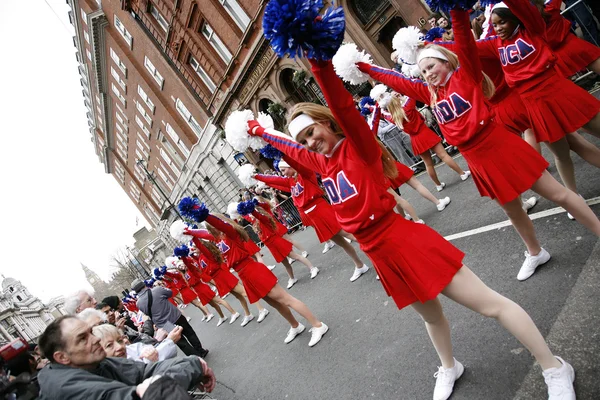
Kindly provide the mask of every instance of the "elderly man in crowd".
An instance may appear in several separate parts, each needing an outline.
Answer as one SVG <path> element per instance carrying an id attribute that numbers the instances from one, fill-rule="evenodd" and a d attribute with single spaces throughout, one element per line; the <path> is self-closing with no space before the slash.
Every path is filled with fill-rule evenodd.
<path id="1" fill-rule="evenodd" d="M 79 290 L 79 291 L 65 299 L 65 303 L 64 308 L 66 312 L 70 315 L 78 314 L 82 311 L 87 308 L 94 308 L 97 304 L 96 299 L 89 293 L 85 290 Z"/>
<path id="2" fill-rule="evenodd" d="M 148 364 L 120 358 L 107 358 L 98 338 L 92 334 L 92 328 L 86 323 L 72 316 L 63 316 L 52 322 L 41 336 L 39 342 L 42 353 L 50 362 L 38 375 L 42 400 L 84 400 L 95 399 L 118 400 L 144 398 L 146 393 L 159 392 L 164 386 L 176 383 L 175 387 L 184 390 L 190 390 L 197 387 L 209 392 L 213 390 L 216 380 L 213 372 L 202 358 L 194 356 L 179 358 Z M 173 396 L 172 398 L 186 398 Z"/>

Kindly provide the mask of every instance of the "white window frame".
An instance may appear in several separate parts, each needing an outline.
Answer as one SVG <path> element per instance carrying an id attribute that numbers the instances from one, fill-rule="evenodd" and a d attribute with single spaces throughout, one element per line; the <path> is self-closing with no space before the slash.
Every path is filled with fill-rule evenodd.
<path id="1" fill-rule="evenodd" d="M 120 102 L 125 106 L 126 106 L 126 101 L 125 97 L 122 96 L 119 90 L 115 84 L 113 83 L 111 83 L 111 87 L 113 92 L 117 97 Z"/>
<path id="2" fill-rule="evenodd" d="M 164 79 L 163 77 L 158 71 L 154 65 L 147 56 L 145 56 L 144 63 L 144 65 L 148 71 L 152 76 L 162 90 L 164 83 Z"/>
<path id="3" fill-rule="evenodd" d="M 120 112 L 122 117 L 125 121 L 129 122 L 129 121 L 125 113 L 121 107 L 117 104 L 115 104 L 117 108 Z"/>
<path id="4" fill-rule="evenodd" d="M 191 113 L 184 104 L 178 97 L 176 100 L 176 109 L 196 134 L 199 138 L 202 131 L 202 128 L 192 115 Z"/>
<path id="5" fill-rule="evenodd" d="M 122 117 L 119 112 L 115 112 L 116 119 L 123 125 L 125 125 L 124 119 Z"/>
<path id="6" fill-rule="evenodd" d="M 89 44 L 90 42 L 90 37 L 87 31 L 84 30 L 83 33 L 85 41 Z"/>
<path id="7" fill-rule="evenodd" d="M 150 109 L 151 113 L 154 114 L 156 107 L 147 94 L 139 84 L 138 86 L 138 94 L 140 97 L 144 102 Z"/>
<path id="8" fill-rule="evenodd" d="M 144 155 L 145 153 L 146 159 L 149 155 L 149 148 L 147 144 L 138 140 L 136 140 L 137 147 L 141 150 Z"/>
<path id="9" fill-rule="evenodd" d="M 89 49 L 86 49 L 86 55 L 90 62 L 91 60 L 92 62 L 92 55 Z"/>
<path id="10" fill-rule="evenodd" d="M 126 84 L 122 79 L 115 69 L 111 66 L 111 74 L 114 79 L 124 91 L 125 95 L 127 93 L 126 86 Z"/>
<path id="11" fill-rule="evenodd" d="M 189 157 L 190 153 L 189 149 L 188 149 L 180 138 L 178 134 L 168 122 L 165 129 L 168 135 L 182 152 L 185 156 L 186 158 Z"/>
<path id="12" fill-rule="evenodd" d="M 164 199 L 160 193 L 156 188 L 157 187 L 153 186 L 151 196 L 154 201 L 160 206 L 164 201 Z"/>
<path id="13" fill-rule="evenodd" d="M 119 32 L 124 39 L 128 44 L 131 49 L 132 47 L 133 37 L 125 27 L 125 26 L 117 16 L 118 15 L 114 15 L 114 23 L 115 27 Z"/>
<path id="14" fill-rule="evenodd" d="M 250 22 L 250 18 L 248 16 L 238 3 L 236 0 L 219 0 L 219 1 L 230 16 L 242 31 L 245 31 L 248 26 Z"/>
<path id="15" fill-rule="evenodd" d="M 190 60 L 189 63 L 192 68 L 197 74 L 208 89 L 212 94 L 216 89 L 216 85 L 207 73 L 193 56 L 190 56 Z"/>
<path id="16" fill-rule="evenodd" d="M 175 176 L 179 176 L 181 172 L 175 163 L 167 153 L 167 151 L 161 147 L 159 147 L 159 152 L 162 158 L 173 172 Z"/>
<path id="17" fill-rule="evenodd" d="M 214 29 L 205 21 L 202 26 L 201 31 L 204 36 L 209 42 L 222 59 L 228 64 L 231 60 L 233 56 L 229 50 L 214 31 Z"/>
<path id="18" fill-rule="evenodd" d="M 145 146 L 148 150 L 148 151 L 150 150 L 150 146 L 148 142 L 147 141 L 147 137 L 142 136 L 142 135 L 137 132 L 137 136 L 136 140 L 139 142 L 140 142 L 145 145 Z"/>
<path id="19" fill-rule="evenodd" d="M 110 55 L 112 59 L 123 73 L 125 74 L 125 77 L 127 77 L 127 69 L 126 65 L 122 62 L 117 53 L 111 48 L 110 49 Z"/>
<path id="20" fill-rule="evenodd" d="M 152 118 L 147 112 L 145 108 L 143 107 L 141 103 L 136 101 L 136 107 L 138 111 L 146 121 L 149 125 L 151 129 L 153 124 Z"/>
<path id="21" fill-rule="evenodd" d="M 157 168 L 157 172 L 159 176 L 167 186 L 170 190 L 172 190 L 174 186 L 174 185 L 175 184 L 170 181 L 171 179 L 165 171 L 163 171 L 162 165 Z"/>
<path id="22" fill-rule="evenodd" d="M 159 25 L 165 32 L 165 34 L 168 30 L 169 25 L 166 19 L 160 13 L 157 8 L 154 4 L 150 3 L 149 6 L 151 15 L 152 15 Z"/>
<path id="23" fill-rule="evenodd" d="M 81 16 L 84 23 L 87 24 L 87 14 L 81 7 L 80 12 L 81 10 Z"/>
<path id="24" fill-rule="evenodd" d="M 150 133 L 149 129 L 145 126 L 143 122 L 136 113 L 135 120 L 135 121 L 146 135 L 148 139 L 150 135 Z"/>

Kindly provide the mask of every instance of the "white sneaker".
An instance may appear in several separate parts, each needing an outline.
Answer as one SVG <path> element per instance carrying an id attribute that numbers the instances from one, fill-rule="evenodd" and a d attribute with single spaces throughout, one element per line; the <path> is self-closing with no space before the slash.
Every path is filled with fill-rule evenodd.
<path id="1" fill-rule="evenodd" d="M 314 267 L 310 269 L 310 275 L 311 279 L 314 279 L 317 275 L 319 273 L 319 269 L 316 267 Z"/>
<path id="2" fill-rule="evenodd" d="M 332 241 L 327 241 L 325 244 L 324 248 L 322 252 L 324 254 L 326 253 L 335 246 L 335 243 L 331 242 Z"/>
<path id="3" fill-rule="evenodd" d="M 305 330 L 305 326 L 300 323 L 296 328 L 290 328 L 286 337 L 284 341 L 287 344 L 294 340 L 295 338 Z"/>
<path id="4" fill-rule="evenodd" d="M 350 280 L 352 282 L 356 281 L 359 278 L 365 273 L 367 272 L 369 268 L 367 265 L 363 264 L 364 265 L 360 268 L 355 268 L 354 272 Z"/>
<path id="5" fill-rule="evenodd" d="M 471 172 L 469 171 L 464 171 L 464 173 L 460 175 L 461 180 L 464 181 L 467 179 L 468 179 L 471 174 Z"/>
<path id="6" fill-rule="evenodd" d="M 534 207 L 537 203 L 537 199 L 535 196 L 523 201 L 522 206 L 525 211 L 528 211 Z"/>
<path id="7" fill-rule="evenodd" d="M 575 220 L 575 217 L 571 214 L 567 212 L 567 217 L 571 220 Z"/>
<path id="8" fill-rule="evenodd" d="M 563 364 L 560 368 L 551 368 L 543 371 L 542 373 L 548 388 L 548 400 L 575 400 L 576 397 L 573 385 L 575 374 L 573 367 L 569 364 L 559 357 L 555 357 Z"/>
<path id="9" fill-rule="evenodd" d="M 208 316 L 204 315 L 201 320 L 201 322 L 203 322 L 208 318 L 206 317 Z M 188 316 L 187 318 L 189 318 Z M 189 322 L 189 319 L 188 320 Z"/>
<path id="10" fill-rule="evenodd" d="M 258 317 L 257 322 L 260 323 L 264 320 L 269 313 L 269 310 L 266 308 L 259 312 L 259 316 Z"/>
<path id="11" fill-rule="evenodd" d="M 190 317 L 186 317 L 186 319 L 188 322 L 193 318 Z"/>
<path id="12" fill-rule="evenodd" d="M 445 188 L 446 184 L 442 182 L 441 183 L 440 185 L 436 185 L 436 190 L 439 192 L 443 190 Z"/>
<path id="13" fill-rule="evenodd" d="M 254 319 L 254 315 L 250 314 L 250 315 L 244 317 L 242 322 L 241 325 L 243 327 L 245 327 L 250 322 Z"/>
<path id="14" fill-rule="evenodd" d="M 217 325 L 217 327 L 221 326 L 227 319 L 227 317 L 222 317 L 224 318 L 219 318 Z"/>
<path id="15" fill-rule="evenodd" d="M 344 240 L 348 243 L 352 243 L 352 240 L 347 238 L 344 238 Z"/>
<path id="16" fill-rule="evenodd" d="M 420 224 L 425 224 L 424 220 L 420 219 L 417 221 L 415 221 L 415 223 Z"/>
<path id="17" fill-rule="evenodd" d="M 376 275 L 376 280 L 378 280 L 379 282 L 380 278 L 379 275 Z"/>
<path id="18" fill-rule="evenodd" d="M 302 257 L 306 258 L 309 254 L 307 251 L 304 251 L 301 253 Z"/>
<path id="19" fill-rule="evenodd" d="M 438 370 L 434 375 L 436 378 L 436 383 L 433 396 L 433 400 L 446 400 L 452 395 L 453 388 L 455 381 L 459 379 L 462 375 L 464 371 L 464 366 L 454 358 L 455 366 L 447 369 L 440 366 Z"/>
<path id="20" fill-rule="evenodd" d="M 409 214 L 405 214 L 405 220 L 411 221 L 412 219 L 412 218 Z"/>
<path id="21" fill-rule="evenodd" d="M 437 207 L 438 211 L 443 211 L 450 202 L 451 201 L 449 197 L 445 197 L 445 198 L 439 200 L 439 202 L 436 207 Z"/>
<path id="22" fill-rule="evenodd" d="M 213 315 L 212 313 L 208 315 L 206 319 L 206 321 L 207 323 L 211 321 L 214 317 L 214 313 Z"/>
<path id="23" fill-rule="evenodd" d="M 309 347 L 312 347 L 317 344 L 329 329 L 327 325 L 325 323 L 321 323 L 321 327 L 313 327 L 308 331 L 312 333 L 311 338 L 309 342 Z"/>
<path id="24" fill-rule="evenodd" d="M 240 317 L 240 315 L 237 311 L 236 313 L 231 315 L 229 323 L 232 324 Z"/>
<path id="25" fill-rule="evenodd" d="M 271 271 L 277 266 L 275 265 L 268 265 L 267 268 Z"/>
<path id="26" fill-rule="evenodd" d="M 294 278 L 289 278 L 288 282 L 287 289 L 291 289 L 294 285 L 294 284 L 298 282 L 298 280 Z"/>
<path id="27" fill-rule="evenodd" d="M 287 258 L 288 263 L 293 264 L 296 260 L 292 258 L 288 257 Z"/>
<path id="28" fill-rule="evenodd" d="M 526 258 L 517 276 L 518 281 L 523 281 L 529 278 L 535 271 L 537 267 L 544 264 L 550 260 L 551 256 L 546 250 L 542 248 L 539 254 L 534 256 L 530 255 L 526 250 L 525 255 Z"/>

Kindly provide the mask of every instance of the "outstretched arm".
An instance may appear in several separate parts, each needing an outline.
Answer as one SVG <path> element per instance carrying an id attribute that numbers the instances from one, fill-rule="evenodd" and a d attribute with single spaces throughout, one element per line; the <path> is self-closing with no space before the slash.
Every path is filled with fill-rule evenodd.
<path id="1" fill-rule="evenodd" d="M 229 238 L 235 242 L 243 246 L 244 240 L 234 227 L 228 223 L 210 214 L 206 217 L 206 222 L 225 234 Z"/>
<path id="2" fill-rule="evenodd" d="M 257 180 L 263 182 L 269 186 L 276 189 L 287 192 L 291 191 L 290 190 L 290 183 L 288 178 L 272 175 L 266 175 L 258 174 L 253 177 Z"/>
<path id="3" fill-rule="evenodd" d="M 421 80 L 409 78 L 399 72 L 367 63 L 360 62 L 356 64 L 359 70 L 367 74 L 372 78 L 390 87 L 395 91 L 411 97 L 413 97 L 424 103 L 428 104 L 431 96 L 427 87 L 427 83 Z"/>
<path id="4" fill-rule="evenodd" d="M 461 69 L 466 71 L 469 76 L 472 77 L 473 81 L 478 84 L 482 82 L 483 78 L 482 66 L 479 57 L 474 55 L 478 54 L 477 46 L 471 30 L 471 28 L 468 11 L 458 9 L 450 10 L 455 38 L 456 46 L 454 50 L 458 57 Z"/>
<path id="5" fill-rule="evenodd" d="M 541 36 L 545 38 L 546 34 L 546 24 L 538 9 L 533 4 L 528 1 L 522 0 L 504 0 L 505 4 L 509 7 L 510 11 L 520 20 L 521 20 L 525 27 L 531 34 Z"/>

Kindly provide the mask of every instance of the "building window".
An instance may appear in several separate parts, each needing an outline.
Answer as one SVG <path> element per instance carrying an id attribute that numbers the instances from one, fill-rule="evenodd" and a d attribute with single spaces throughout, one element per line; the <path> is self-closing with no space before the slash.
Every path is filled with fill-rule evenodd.
<path id="1" fill-rule="evenodd" d="M 220 2 L 231 17 L 240 28 L 244 31 L 247 27 L 249 25 L 250 19 L 238 3 L 237 0 L 219 0 Z"/>
<path id="2" fill-rule="evenodd" d="M 147 106 L 150 108 L 152 114 L 155 110 L 155 106 L 154 104 L 146 93 L 142 88 L 142 87 L 138 85 L 138 93 L 139 95 Z"/>
<path id="3" fill-rule="evenodd" d="M 190 64 L 191 66 L 195 71 L 210 91 L 211 93 L 215 91 L 216 90 L 216 86 L 204 69 L 202 68 L 198 62 L 194 57 L 190 56 Z"/>
<path id="4" fill-rule="evenodd" d="M 161 74 L 160 74 L 152 63 L 147 56 L 145 56 L 144 65 L 153 77 L 154 79 L 158 84 L 161 89 L 163 88 L 164 80 L 164 79 Z"/>
<path id="5" fill-rule="evenodd" d="M 225 45 L 217 35 L 209 24 L 205 22 L 203 25 L 201 30 L 206 39 L 210 42 L 213 47 L 224 61 L 227 63 L 232 59 L 232 55 Z"/>
<path id="6" fill-rule="evenodd" d="M 149 147 L 147 143 L 139 140 L 136 140 L 137 147 L 148 157 L 149 153 L 148 154 L 149 148 Z"/>
<path id="7" fill-rule="evenodd" d="M 87 14 L 82 8 L 81 10 L 81 15 L 83 22 L 87 24 Z"/>
<path id="8" fill-rule="evenodd" d="M 142 105 L 142 104 L 136 101 L 136 107 L 138 111 L 142 116 L 146 120 L 150 127 L 152 127 L 152 123 L 153 123 L 151 116 L 150 116 Z"/>
<path id="9" fill-rule="evenodd" d="M 127 93 L 126 89 L 126 85 L 124 81 L 121 78 L 115 69 L 111 66 L 111 74 L 115 80 L 124 91 L 125 95 Z"/>
<path id="10" fill-rule="evenodd" d="M 168 31 L 168 24 L 166 20 L 160 13 L 156 7 L 156 6 L 151 3 L 149 5 L 149 11 L 154 18 L 163 30 L 166 32 Z"/>
<path id="11" fill-rule="evenodd" d="M 191 114 L 187 108 L 180 99 L 176 99 L 176 109 L 180 114 L 186 121 L 196 134 L 199 137 L 202 131 L 202 128 Z"/>
<path id="12" fill-rule="evenodd" d="M 121 113 L 124 120 L 127 121 L 128 121 L 128 119 L 125 113 L 118 104 L 115 104 L 117 108 L 120 112 Z"/>
<path id="13" fill-rule="evenodd" d="M 130 48 L 132 47 L 132 43 L 133 39 L 131 35 L 127 30 L 124 25 L 115 14 L 114 19 L 114 21 L 116 29 L 117 29 L 128 44 Z"/>
<path id="14" fill-rule="evenodd" d="M 124 96 L 122 96 L 117 87 L 113 82 L 111 85 L 111 87 L 113 92 L 119 101 L 125 106 L 126 106 L 126 100 Z"/>
<path id="15" fill-rule="evenodd" d="M 137 114 L 135 117 L 135 120 L 138 125 L 146 135 L 148 139 L 150 136 L 150 132 L 148 128 L 147 128 Z"/>
<path id="16" fill-rule="evenodd" d="M 174 186 L 174 185 L 169 178 L 162 168 L 157 168 L 157 171 L 159 176 L 167 186 L 170 190 L 172 190 Z"/>
<path id="17" fill-rule="evenodd" d="M 176 176 L 179 176 L 180 172 L 177 166 L 172 160 L 164 149 L 160 148 L 159 149 L 160 155 L 167 164 L 169 166 Z"/>
<path id="18" fill-rule="evenodd" d="M 177 133 L 169 123 L 167 123 L 166 126 L 166 131 L 173 141 L 178 147 L 187 158 L 191 152 L 188 149 L 182 141 Z"/>
<path id="19" fill-rule="evenodd" d="M 18 301 L 22 301 L 22 297 L 18 295 L 16 296 Z"/>
<path id="20" fill-rule="evenodd" d="M 89 60 L 90 61 L 92 61 L 92 57 L 91 53 L 89 49 L 86 49 L 86 53 L 87 57 Z"/>
<path id="21" fill-rule="evenodd" d="M 90 43 L 90 39 L 89 35 L 87 31 L 84 31 L 83 34 L 84 34 L 84 38 L 87 43 Z"/>
<path id="22" fill-rule="evenodd" d="M 112 59 L 117 65 L 119 68 L 125 75 L 126 76 L 127 69 L 125 65 L 120 59 L 116 53 L 111 47 L 110 49 L 110 55 Z"/>

